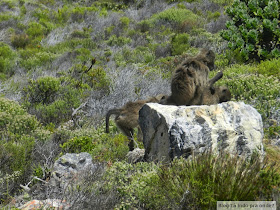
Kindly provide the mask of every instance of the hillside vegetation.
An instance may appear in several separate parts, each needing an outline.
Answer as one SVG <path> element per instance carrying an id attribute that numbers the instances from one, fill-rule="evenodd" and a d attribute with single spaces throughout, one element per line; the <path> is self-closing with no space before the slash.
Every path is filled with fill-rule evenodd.
<path id="1" fill-rule="evenodd" d="M 279 193 L 280 179 L 279 168 L 280 148 L 274 145 L 280 142 L 280 77 L 279 40 L 274 46 L 256 45 L 266 40 L 261 40 L 259 33 L 261 29 L 247 29 L 246 33 L 237 34 L 231 18 L 238 10 L 240 17 L 246 17 L 247 10 L 243 4 L 236 10 L 226 9 L 233 4 L 238 7 L 237 1 L 217 0 L 157 0 L 153 1 L 137 0 L 109 1 L 95 0 L 1 0 L 0 7 L 0 207 L 12 208 L 14 203 L 24 202 L 17 196 L 23 193 L 20 184 L 26 185 L 35 176 L 47 181 L 55 159 L 66 153 L 74 153 L 87 152 L 92 155 L 94 161 L 102 163 L 107 169 L 105 173 L 87 181 L 85 185 L 76 190 L 70 199 L 77 199 L 75 208 L 84 208 L 84 197 L 79 195 L 86 195 L 88 208 L 95 206 L 105 209 L 119 208 L 156 209 L 179 209 L 184 205 L 204 209 L 215 208 L 216 200 L 274 200 Z M 262 116 L 265 132 L 266 164 L 262 165 L 257 159 L 251 159 L 251 164 L 227 157 L 223 157 L 227 164 L 223 165 L 220 158 L 210 154 L 205 158 L 195 158 L 192 163 L 178 158 L 171 167 L 153 163 L 138 163 L 134 165 L 126 163 L 126 155 L 128 151 L 127 138 L 119 131 L 114 122 L 110 120 L 110 134 L 105 133 L 105 114 L 110 109 L 121 106 L 127 102 L 142 99 L 162 93 L 170 94 L 170 78 L 176 66 L 188 56 L 196 55 L 202 47 L 212 49 L 216 55 L 216 68 L 210 76 L 223 69 L 224 77 L 216 84 L 229 86 L 234 101 L 242 101 L 255 107 Z M 266 17 L 264 9 L 265 24 L 274 29 L 269 43 L 279 39 L 280 34 L 279 23 L 273 26 L 278 13 L 271 17 Z M 271 10 L 280 9 L 279 1 L 271 1 Z M 216 173 L 225 178 L 217 187 Z M 251 27 L 260 25 L 260 19 L 249 22 Z M 28 195 L 26 200 L 41 198 L 42 195 Z M 241 183 L 237 179 L 231 179 L 227 177 L 242 177 L 245 181 Z M 238 163 L 245 172 L 233 169 Z M 39 182 L 33 181 L 29 186 L 36 186 Z M 258 0 L 251 0 L 252 6 Z M 245 194 L 241 193 L 244 189 L 248 189 Z M 139 146 L 143 147 L 142 142 L 138 142 Z M 205 180 L 205 174 L 210 178 Z M 48 197 L 47 193 L 42 197 Z"/>

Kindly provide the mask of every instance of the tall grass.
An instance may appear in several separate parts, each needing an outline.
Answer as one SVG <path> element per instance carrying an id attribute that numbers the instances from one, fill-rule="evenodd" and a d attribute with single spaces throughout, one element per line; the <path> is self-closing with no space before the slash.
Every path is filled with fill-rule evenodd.
<path id="1" fill-rule="evenodd" d="M 252 156 L 250 160 L 245 160 L 237 156 L 232 156 L 228 154 L 214 155 L 210 153 L 193 157 L 192 160 L 177 159 L 169 166 L 162 166 L 158 173 L 161 181 L 159 182 L 161 191 L 172 206 L 176 206 L 181 209 L 216 209 L 216 201 L 244 201 L 267 200 L 272 200 L 274 189 L 277 188 L 279 193 L 280 176 L 276 171 L 276 169 L 273 164 L 268 164 L 265 160 L 263 163 L 257 155 Z"/>

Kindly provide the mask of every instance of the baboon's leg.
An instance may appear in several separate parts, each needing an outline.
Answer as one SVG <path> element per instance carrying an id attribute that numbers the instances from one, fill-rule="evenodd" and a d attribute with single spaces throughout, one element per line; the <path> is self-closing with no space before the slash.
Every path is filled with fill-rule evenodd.
<path id="1" fill-rule="evenodd" d="M 133 137 L 134 133 L 134 130 L 130 128 L 126 128 L 122 127 L 120 128 L 123 133 L 127 136 L 129 140 L 129 145 L 128 143 L 129 149 L 130 151 L 134 150 L 134 141 Z"/>
<path id="2" fill-rule="evenodd" d="M 209 86 L 215 85 L 213 84 L 216 82 L 223 77 L 223 72 L 218 72 L 212 79 L 208 80 L 208 82 Z"/>
<path id="3" fill-rule="evenodd" d="M 141 129 L 139 125 L 138 127 L 138 132 L 137 137 L 138 141 L 143 141 L 143 134 Z"/>

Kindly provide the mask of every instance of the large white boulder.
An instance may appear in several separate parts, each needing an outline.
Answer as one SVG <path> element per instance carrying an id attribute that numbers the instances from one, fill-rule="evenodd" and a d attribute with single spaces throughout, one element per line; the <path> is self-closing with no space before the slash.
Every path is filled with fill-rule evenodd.
<path id="1" fill-rule="evenodd" d="M 242 102 L 228 102 L 209 106 L 205 105 L 199 106 L 169 106 L 153 103 L 149 103 L 143 106 L 139 113 L 139 123 L 143 133 L 143 139 L 145 150 L 145 159 L 148 161 L 154 160 L 159 161 L 168 161 L 180 156 L 187 158 L 194 153 L 202 153 L 211 150 L 214 152 L 226 151 L 232 154 L 236 154 L 247 158 L 251 156 L 253 152 L 257 152 L 263 155 L 263 125 L 261 116 L 253 107 Z"/>

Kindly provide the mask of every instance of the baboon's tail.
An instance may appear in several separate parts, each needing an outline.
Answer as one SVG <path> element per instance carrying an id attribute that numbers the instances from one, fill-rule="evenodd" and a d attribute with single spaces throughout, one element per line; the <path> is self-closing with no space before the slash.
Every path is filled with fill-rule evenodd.
<path id="1" fill-rule="evenodd" d="M 109 119 L 112 114 L 118 115 L 119 113 L 120 115 L 120 109 L 112 109 L 108 111 L 106 115 L 106 128 L 105 132 L 108 133 L 109 133 Z"/>

